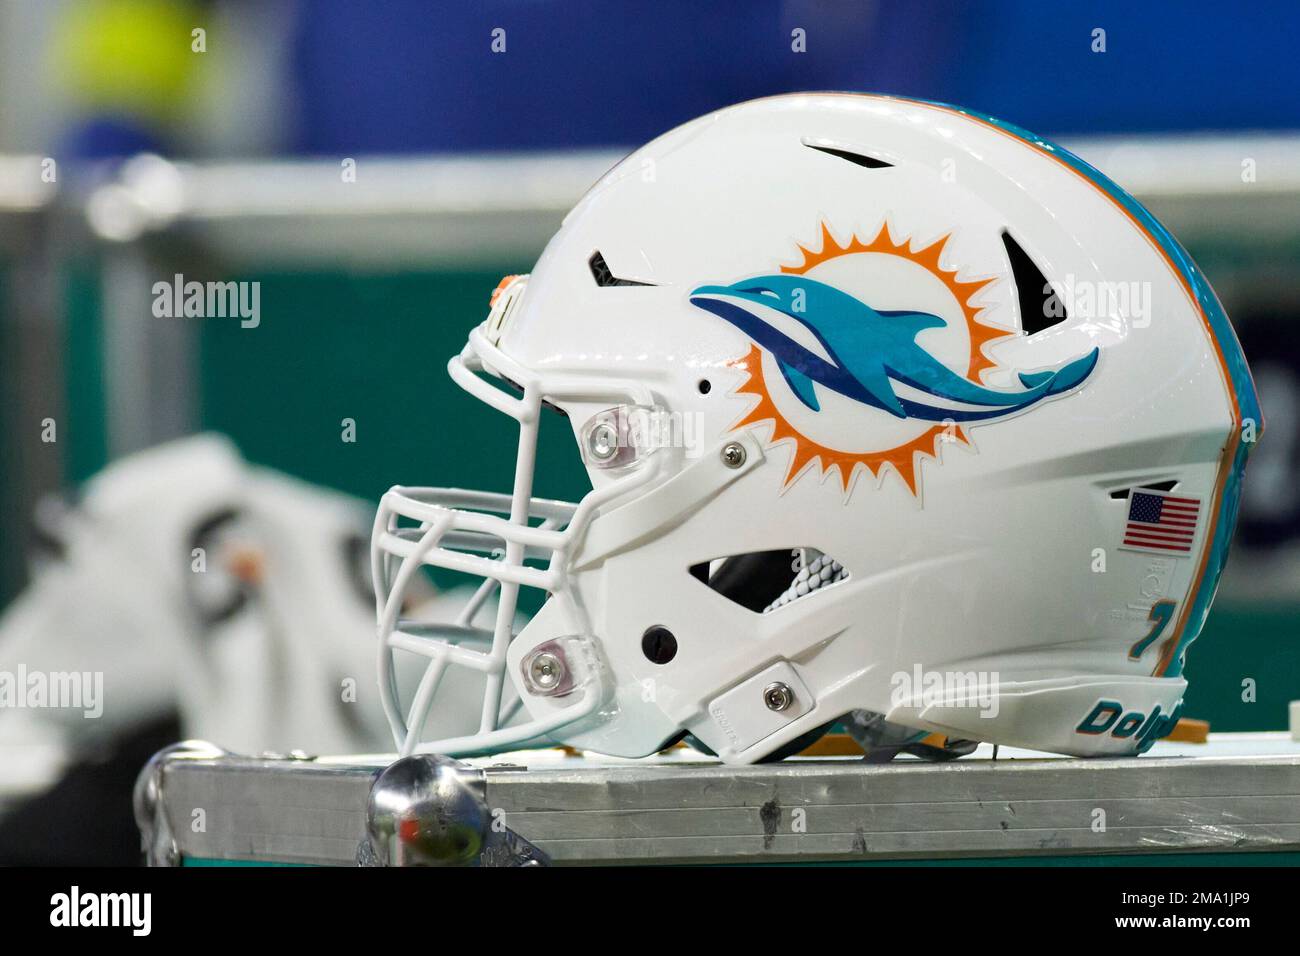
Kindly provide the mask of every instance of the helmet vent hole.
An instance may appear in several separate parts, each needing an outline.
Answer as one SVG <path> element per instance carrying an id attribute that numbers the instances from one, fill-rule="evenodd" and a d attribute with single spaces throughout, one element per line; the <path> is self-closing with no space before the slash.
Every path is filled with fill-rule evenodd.
<path id="1" fill-rule="evenodd" d="M 675 658 L 678 648 L 675 636 L 669 629 L 660 625 L 654 625 L 646 630 L 642 639 L 642 651 L 647 660 L 659 665 L 667 664 Z"/>
<path id="2" fill-rule="evenodd" d="M 1065 307 L 1039 268 L 1033 260 L 1007 231 L 1003 229 L 1002 236 L 1017 293 L 1022 328 L 1024 335 L 1033 335 L 1066 321 L 1068 317 Z"/>
<path id="3" fill-rule="evenodd" d="M 701 379 L 698 383 L 698 390 L 700 394 L 705 395 L 709 394 L 712 388 L 711 383 L 708 379 Z"/>
<path id="4" fill-rule="evenodd" d="M 1137 490 L 1153 490 L 1167 493 L 1173 491 L 1178 485 L 1178 481 L 1174 480 L 1164 480 L 1166 481 L 1147 482 L 1114 490 L 1110 494 L 1110 498 L 1114 500 L 1128 500 L 1132 491 Z"/>
<path id="5" fill-rule="evenodd" d="M 615 276 L 605 260 L 601 252 L 597 249 L 588 260 L 590 270 L 597 286 L 602 287 L 621 287 L 652 286 L 655 284 L 622 278 Z"/>
<path id="6" fill-rule="evenodd" d="M 892 168 L 894 164 L 876 158 L 871 156 L 841 148 L 804 142 L 807 147 L 831 156 L 848 161 L 862 167 L 871 169 L 886 168 Z"/>

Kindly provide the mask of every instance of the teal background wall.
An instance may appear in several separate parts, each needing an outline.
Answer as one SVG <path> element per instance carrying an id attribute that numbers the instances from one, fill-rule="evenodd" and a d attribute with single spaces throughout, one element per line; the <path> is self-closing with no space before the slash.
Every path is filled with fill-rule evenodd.
<path id="1" fill-rule="evenodd" d="M 1213 731 L 1250 731 L 1287 729 L 1289 701 L 1300 698 L 1300 608 L 1284 603 L 1266 607 L 1221 596 L 1212 609 L 1203 632 L 1189 649 L 1184 675 L 1189 683 L 1183 715 L 1210 721 Z M 1246 680 L 1253 681 L 1254 700 L 1244 699 Z"/>
<path id="2" fill-rule="evenodd" d="M 102 312 L 99 291 L 99 266 L 94 260 L 81 259 L 68 262 L 64 272 L 65 368 L 64 390 L 67 413 L 61 426 L 66 480 L 71 484 L 83 482 L 108 463 L 108 450 L 105 415 Z"/>
<path id="3" fill-rule="evenodd" d="M 503 273 L 527 271 L 528 263 L 503 263 L 502 268 L 480 271 L 365 275 L 340 272 L 244 275 L 236 278 L 261 282 L 262 321 L 257 328 L 243 329 L 237 321 L 208 320 L 201 328 L 200 415 L 202 426 L 230 434 L 250 459 L 375 501 L 392 484 L 435 484 L 511 490 L 518 432 L 511 421 L 464 393 L 447 375 L 446 362 L 462 348 L 469 329 L 486 315 L 489 295 Z M 585 483 L 566 423 L 557 415 L 546 415 L 544 423 L 537 495 L 567 497 L 582 493 Z M 356 443 L 342 442 L 342 420 L 356 420 Z"/>

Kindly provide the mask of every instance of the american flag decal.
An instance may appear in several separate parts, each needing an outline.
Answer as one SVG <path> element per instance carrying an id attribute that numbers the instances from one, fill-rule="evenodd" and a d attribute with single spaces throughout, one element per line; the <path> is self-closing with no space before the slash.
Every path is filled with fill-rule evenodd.
<path id="1" fill-rule="evenodd" d="M 1185 496 L 1176 496 L 1152 490 L 1135 489 L 1130 492 L 1129 507 L 1122 548 L 1168 555 L 1190 554 L 1200 516 L 1201 500 Z"/>

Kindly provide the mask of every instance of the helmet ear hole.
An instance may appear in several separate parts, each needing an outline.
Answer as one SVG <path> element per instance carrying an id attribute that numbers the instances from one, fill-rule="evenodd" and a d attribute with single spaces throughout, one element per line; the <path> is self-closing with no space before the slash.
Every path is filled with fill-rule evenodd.
<path id="1" fill-rule="evenodd" d="M 711 383 L 708 379 L 701 379 L 698 383 L 698 390 L 700 394 L 705 395 L 709 394 L 712 388 Z"/>
<path id="2" fill-rule="evenodd" d="M 665 627 L 658 625 L 654 625 L 646 630 L 642 639 L 642 650 L 645 657 L 654 664 L 663 665 L 672 661 L 676 656 L 678 647 L 675 635 Z"/>

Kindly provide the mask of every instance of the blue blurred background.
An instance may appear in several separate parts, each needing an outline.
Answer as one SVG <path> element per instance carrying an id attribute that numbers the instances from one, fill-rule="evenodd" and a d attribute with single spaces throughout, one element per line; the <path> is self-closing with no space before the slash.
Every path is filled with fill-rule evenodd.
<path id="1" fill-rule="evenodd" d="M 1292 128 L 1300 114 L 1293 42 L 1300 33 L 1300 5 L 1280 0 L 1240 5 L 1197 0 L 1179 3 L 904 0 L 724 0 L 712 3 L 622 0 L 480 0 L 471 4 L 418 0 L 211 0 L 18 0 L 0 15 L 0 72 L 9 102 L 0 118 L 0 149 L 46 149 L 54 145 L 82 155 L 123 154 L 146 146 L 179 155 L 389 153 L 573 148 L 638 144 L 694 116 L 746 98 L 800 89 L 872 90 L 949 101 L 1007 117 L 1032 130 L 1054 134 Z M 206 54 L 188 57 L 185 40 L 195 24 L 208 30 Z M 492 30 L 504 30 L 505 51 L 492 52 Z M 57 96 L 22 94 L 38 80 Z M 803 30 L 803 49 L 793 50 L 795 30 Z"/>

